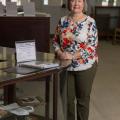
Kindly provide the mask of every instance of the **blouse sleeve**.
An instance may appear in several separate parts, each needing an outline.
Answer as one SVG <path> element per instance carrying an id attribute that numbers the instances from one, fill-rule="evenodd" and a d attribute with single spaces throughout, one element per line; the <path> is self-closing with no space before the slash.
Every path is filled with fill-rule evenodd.
<path id="1" fill-rule="evenodd" d="M 53 46 L 56 52 L 59 48 L 60 50 L 60 20 L 56 28 L 54 37 L 53 38 L 53 42 L 52 40 Z"/>
<path id="2" fill-rule="evenodd" d="M 96 55 L 96 51 L 98 44 L 98 33 L 96 25 L 96 22 L 94 21 L 90 23 L 88 33 L 88 41 L 86 46 L 84 50 L 83 48 L 81 51 L 81 58 L 83 59 L 84 63 L 88 63 L 87 62 L 94 59 Z"/>

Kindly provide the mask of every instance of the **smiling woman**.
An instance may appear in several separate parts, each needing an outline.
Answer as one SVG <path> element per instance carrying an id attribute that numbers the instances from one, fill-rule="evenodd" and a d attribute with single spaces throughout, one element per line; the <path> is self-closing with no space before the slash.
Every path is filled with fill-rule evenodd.
<path id="1" fill-rule="evenodd" d="M 72 62 L 68 69 L 60 74 L 60 92 L 62 97 L 63 103 L 63 109 L 65 114 L 65 120 L 66 120 L 68 116 L 68 120 L 75 120 L 73 108 L 71 112 L 71 106 L 73 106 L 74 102 L 74 97 L 69 97 L 73 91 L 73 94 L 75 91 L 75 96 L 77 100 L 77 120 L 88 120 L 89 112 L 89 106 L 91 90 L 93 82 L 94 77 L 96 73 L 97 64 L 98 60 L 97 49 L 98 42 L 97 29 L 95 20 L 86 14 L 85 15 L 86 0 L 68 0 L 68 2 L 69 14 L 60 18 L 59 22 L 56 28 L 55 35 L 53 39 L 53 44 L 55 51 L 56 55 L 60 60 L 64 60 L 68 59 L 72 61 Z M 70 85 L 73 86 L 75 85 L 75 90 L 66 90 L 64 86 L 68 85 L 68 89 Z M 72 77 L 74 82 L 74 84 L 69 84 L 68 76 Z M 69 101 L 66 101 L 66 97 L 68 97 L 68 100 Z M 67 102 L 68 102 L 69 105 L 70 106 L 67 106 Z M 67 107 L 69 108 L 66 110 Z"/>
<path id="2" fill-rule="evenodd" d="M 83 7 L 84 5 L 83 12 L 85 12 L 86 14 L 87 10 L 87 6 L 88 8 L 86 0 L 82 0 L 84 1 L 83 4 L 84 4 Z M 74 1 L 72 0 L 68 0 L 68 8 L 70 11 L 71 7 L 70 6 L 70 2 L 69 1 Z M 79 1 L 81 0 L 77 0 Z"/>

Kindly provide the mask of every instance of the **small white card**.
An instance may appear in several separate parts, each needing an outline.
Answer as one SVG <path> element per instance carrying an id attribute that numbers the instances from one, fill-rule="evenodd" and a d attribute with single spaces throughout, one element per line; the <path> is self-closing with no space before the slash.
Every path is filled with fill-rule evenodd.
<path id="1" fill-rule="evenodd" d="M 4 16 L 5 15 L 4 8 L 4 7 L 0 1 L 0 16 Z"/>
<path id="2" fill-rule="evenodd" d="M 28 61 L 36 60 L 36 52 L 35 41 L 30 41 L 26 42 L 28 41 L 18 42 L 20 41 L 16 42 L 16 57 L 17 63 Z"/>
<path id="3" fill-rule="evenodd" d="M 17 7 L 16 2 L 6 2 L 6 16 L 17 16 Z"/>
<path id="4" fill-rule="evenodd" d="M 25 16 L 35 16 L 35 3 L 34 2 L 31 2 L 23 4 L 24 17 Z"/>

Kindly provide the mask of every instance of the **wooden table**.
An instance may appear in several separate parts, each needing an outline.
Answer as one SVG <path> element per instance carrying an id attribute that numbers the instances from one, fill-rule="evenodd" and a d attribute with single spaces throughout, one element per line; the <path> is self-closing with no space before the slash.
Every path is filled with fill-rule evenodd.
<path id="1" fill-rule="evenodd" d="M 0 47 L 0 55 L 1 59 L 3 59 L 8 60 L 4 62 L 0 62 L 0 87 L 3 88 L 4 88 L 4 100 L 5 104 L 8 104 L 14 102 L 16 95 L 15 87 L 16 83 L 27 81 L 34 80 L 42 80 L 39 78 L 46 78 L 45 80 L 46 84 L 45 91 L 45 99 L 46 103 L 45 108 L 45 120 L 49 120 L 49 99 L 50 85 L 50 81 L 52 75 L 53 77 L 53 120 L 57 120 L 57 106 L 58 88 L 58 84 L 59 72 L 62 70 L 66 69 L 70 63 L 70 61 L 56 61 L 60 63 L 60 65 L 59 67 L 43 70 L 41 70 L 37 72 L 24 75 L 13 73 L 8 73 L 3 71 L 3 69 L 7 67 L 14 66 L 15 64 L 14 53 L 15 53 L 14 49 L 10 48 L 2 47 Z M 39 53 L 41 52 L 37 53 L 37 59 L 42 61 L 46 61 L 55 62 L 56 60 L 54 56 L 54 54 L 48 53 Z"/>

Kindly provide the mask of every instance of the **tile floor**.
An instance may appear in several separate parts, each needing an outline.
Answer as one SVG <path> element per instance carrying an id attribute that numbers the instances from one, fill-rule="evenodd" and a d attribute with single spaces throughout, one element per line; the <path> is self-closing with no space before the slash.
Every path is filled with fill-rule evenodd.
<path id="1" fill-rule="evenodd" d="M 90 109 L 90 113 L 89 120 L 120 120 L 120 52 L 119 54 L 120 49 L 120 45 L 112 45 L 111 42 L 104 41 L 100 41 L 99 43 L 99 47 L 98 51 L 99 55 L 99 64 L 97 74 L 94 81 L 91 97 Z M 42 96 L 44 95 L 44 82 L 30 82 L 29 84 L 27 83 L 23 83 L 18 85 L 18 94 L 21 95 L 38 95 L 38 94 Z M 63 120 L 63 114 L 61 106 L 61 101 L 59 96 L 59 101 L 58 120 Z M 35 111 L 41 114 L 44 114 L 44 106 L 41 106 Z M 50 117 L 52 117 L 52 91 L 51 93 L 51 97 L 50 102 L 51 100 L 50 109 Z M 52 90 L 52 80 L 51 82 L 51 92 Z M 34 92 L 34 88 L 36 89 Z"/>

